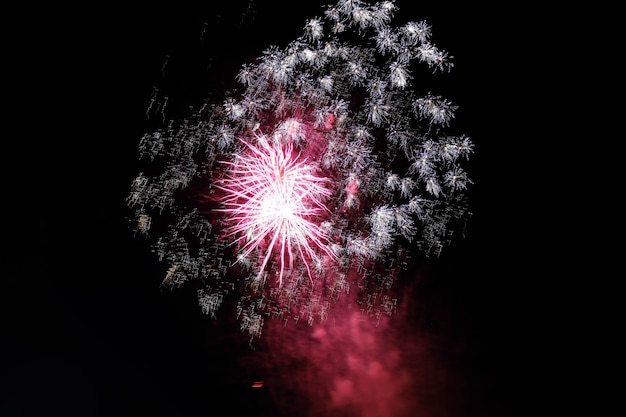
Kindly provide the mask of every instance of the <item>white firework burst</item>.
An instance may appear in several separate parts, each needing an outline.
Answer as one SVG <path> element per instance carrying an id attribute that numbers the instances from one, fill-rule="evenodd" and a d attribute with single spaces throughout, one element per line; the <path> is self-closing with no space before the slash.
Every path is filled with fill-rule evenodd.
<path id="1" fill-rule="evenodd" d="M 150 166 L 133 181 L 127 204 L 133 210 L 137 231 L 155 239 L 154 250 L 167 265 L 165 283 L 178 285 L 193 280 L 201 283 L 200 304 L 203 311 L 213 316 L 229 294 L 239 294 L 237 309 L 242 329 L 257 337 L 265 320 L 272 316 L 312 323 L 332 315 L 332 304 L 353 288 L 361 290 L 363 310 L 373 315 L 390 314 L 392 280 L 411 253 L 438 254 L 450 240 L 456 222 L 469 217 L 464 195 L 471 181 L 462 165 L 474 150 L 470 138 L 446 133 L 457 107 L 447 100 L 431 93 L 420 97 L 411 87 L 416 78 L 411 73 L 420 64 L 439 72 L 453 67 L 448 54 L 434 46 L 431 27 L 425 22 L 410 22 L 398 27 L 391 25 L 397 8 L 391 0 L 373 4 L 358 0 L 341 0 L 325 9 L 323 16 L 308 20 L 301 35 L 283 48 L 269 46 L 255 62 L 245 64 L 234 76 L 243 89 L 226 94 L 222 101 L 204 105 L 184 120 L 143 136 L 139 144 L 140 158 Z"/>

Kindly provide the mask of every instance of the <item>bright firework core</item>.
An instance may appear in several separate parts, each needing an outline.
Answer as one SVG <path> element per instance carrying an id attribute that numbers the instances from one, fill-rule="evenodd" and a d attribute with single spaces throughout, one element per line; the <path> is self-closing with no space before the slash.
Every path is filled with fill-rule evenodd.
<path id="1" fill-rule="evenodd" d="M 239 249 L 239 259 L 246 259 L 260 248 L 260 269 L 257 279 L 261 278 L 273 254 L 277 252 L 279 265 L 278 281 L 281 286 L 286 269 L 292 270 L 296 259 L 300 260 L 306 268 L 309 277 L 312 281 L 311 264 L 323 264 L 323 258 L 335 258 L 328 246 L 328 233 L 315 221 L 330 212 L 323 202 L 332 194 L 326 186 L 328 179 L 316 175 L 314 166 L 307 163 L 294 148 L 291 138 L 284 140 L 277 136 L 269 139 L 263 135 L 255 135 L 256 143 L 242 142 L 246 148 L 233 162 L 223 162 L 228 166 L 227 177 L 215 186 L 226 194 L 222 202 L 225 208 L 220 210 L 228 215 L 226 231 L 227 237 L 232 238 Z"/>

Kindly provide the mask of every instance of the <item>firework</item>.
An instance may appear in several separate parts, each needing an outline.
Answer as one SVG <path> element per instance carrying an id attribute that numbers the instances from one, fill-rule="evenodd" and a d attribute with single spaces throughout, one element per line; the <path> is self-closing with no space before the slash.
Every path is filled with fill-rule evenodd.
<path id="1" fill-rule="evenodd" d="M 241 329 L 259 337 L 266 319 L 301 320 L 310 324 L 328 318 L 333 306 L 352 291 L 365 315 L 392 315 L 397 301 L 392 292 L 397 275 L 414 253 L 437 256 L 449 241 L 457 222 L 468 217 L 464 193 L 471 182 L 462 166 L 474 149 L 468 136 L 446 133 L 457 107 L 442 97 L 430 93 L 419 95 L 413 88 L 413 71 L 420 66 L 443 72 L 452 69 L 451 58 L 431 41 L 431 27 L 425 22 L 410 22 L 396 27 L 391 23 L 397 8 L 392 1 L 369 4 L 356 0 L 342 0 L 324 9 L 323 16 L 305 21 L 303 34 L 283 48 L 269 46 L 255 62 L 244 65 L 235 76 L 240 88 L 218 102 L 201 106 L 188 117 L 143 136 L 139 144 L 140 157 L 148 166 L 133 182 L 127 202 L 134 214 L 135 229 L 154 240 L 154 250 L 167 267 L 163 284 L 176 286 L 193 280 L 199 284 L 199 302 L 203 312 L 214 316 L 228 296 L 235 296 Z"/>

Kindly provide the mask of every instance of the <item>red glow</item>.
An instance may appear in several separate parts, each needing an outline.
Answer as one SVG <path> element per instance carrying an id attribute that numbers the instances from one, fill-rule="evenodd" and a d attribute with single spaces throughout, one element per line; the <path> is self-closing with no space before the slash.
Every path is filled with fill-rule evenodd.
<path id="1" fill-rule="evenodd" d="M 463 395 L 468 390 L 459 374 L 446 366 L 441 343 L 430 334 L 407 322 L 404 309 L 392 317 L 383 316 L 378 319 L 363 313 L 356 302 L 356 295 L 347 293 L 341 303 L 337 304 L 325 322 L 310 326 L 303 322 L 285 324 L 278 321 L 268 321 L 263 338 L 258 340 L 248 358 L 241 358 L 242 366 L 254 368 L 265 376 L 265 392 L 275 408 L 267 411 L 267 415 L 366 417 L 425 417 L 466 416 L 463 406 L 467 400 Z M 410 305 L 411 289 L 405 288 L 404 306 Z"/>

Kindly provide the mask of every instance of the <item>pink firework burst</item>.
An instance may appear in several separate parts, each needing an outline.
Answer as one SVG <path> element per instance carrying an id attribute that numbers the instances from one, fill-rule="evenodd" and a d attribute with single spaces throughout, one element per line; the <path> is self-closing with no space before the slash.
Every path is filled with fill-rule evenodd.
<path id="1" fill-rule="evenodd" d="M 239 249 L 239 259 L 245 259 L 258 250 L 260 258 L 260 268 L 257 279 L 264 274 L 269 261 L 275 255 L 279 263 L 278 282 L 282 285 L 284 273 L 294 269 L 294 260 L 302 261 L 312 281 L 311 264 L 322 262 L 323 258 L 335 258 L 329 247 L 329 235 L 320 222 L 329 211 L 325 203 L 332 193 L 327 186 L 329 179 L 317 175 L 315 166 L 308 163 L 295 148 L 292 140 L 269 139 L 263 135 L 256 135 L 256 144 L 243 140 L 245 151 L 236 156 L 235 160 L 222 162 L 228 167 L 225 178 L 215 185 L 225 193 L 222 202 L 224 208 L 216 210 L 227 214 L 225 233 Z"/>

